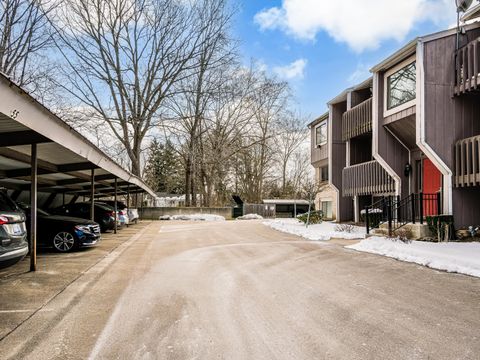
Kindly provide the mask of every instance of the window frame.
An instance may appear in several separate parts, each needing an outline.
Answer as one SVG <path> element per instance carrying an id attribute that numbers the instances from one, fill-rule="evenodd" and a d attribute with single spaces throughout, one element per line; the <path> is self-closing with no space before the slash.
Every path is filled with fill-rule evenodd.
<path id="1" fill-rule="evenodd" d="M 384 87 L 383 91 L 384 99 L 384 118 L 402 111 L 406 109 L 416 105 L 418 95 L 416 90 L 415 98 L 411 100 L 390 109 L 388 109 L 388 81 L 389 77 L 397 72 L 402 69 L 412 64 L 417 62 L 416 55 L 413 55 L 388 70 L 384 74 Z M 415 78 L 416 85 L 418 80 L 418 64 L 416 64 L 416 70 Z"/>
<path id="2" fill-rule="evenodd" d="M 323 120 L 323 121 L 316 125 L 314 131 L 315 146 L 318 147 L 320 147 L 326 145 L 328 142 L 328 122 L 327 120 Z M 321 128 L 321 127 L 325 126 L 325 140 L 319 143 L 316 141 L 318 141 L 317 134 L 317 130 Z"/>

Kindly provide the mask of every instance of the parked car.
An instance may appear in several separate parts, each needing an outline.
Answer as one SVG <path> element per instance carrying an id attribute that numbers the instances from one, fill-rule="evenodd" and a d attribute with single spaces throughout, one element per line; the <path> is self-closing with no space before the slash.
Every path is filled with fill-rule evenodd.
<path id="1" fill-rule="evenodd" d="M 28 251 L 26 224 L 26 219 L 23 212 L 7 194 L 6 190 L 0 190 L 0 268 L 10 266 L 24 258 Z"/>
<path id="2" fill-rule="evenodd" d="M 129 208 L 127 212 L 128 214 L 129 222 L 132 223 L 137 223 L 139 219 L 138 209 L 134 208 Z"/>
<path id="3" fill-rule="evenodd" d="M 83 219 L 90 219 L 91 217 L 90 211 L 91 203 L 87 202 L 79 202 L 81 203 L 76 203 L 64 205 L 54 209 L 50 209 L 50 213 L 57 215 L 63 215 L 75 217 Z M 105 204 L 95 202 L 94 209 L 94 221 L 100 225 L 101 232 L 105 232 L 114 228 L 115 221 L 114 216 L 114 211 L 109 207 Z"/>
<path id="4" fill-rule="evenodd" d="M 119 212 L 119 216 L 122 220 L 123 223 L 127 225 L 134 222 L 138 222 L 138 213 L 137 209 L 131 209 L 127 208 L 126 204 L 120 201 L 117 201 L 117 208 Z M 101 202 L 104 203 L 113 207 L 115 206 L 115 201 L 113 200 L 107 200 Z M 122 219 L 125 218 L 125 220 Z"/>
<path id="5" fill-rule="evenodd" d="M 37 209 L 37 243 L 39 247 L 46 247 L 53 248 L 57 251 L 62 252 L 68 252 L 81 247 L 86 247 L 95 245 L 101 239 L 100 230 L 100 226 L 95 222 L 90 220 L 60 215 L 52 215 L 40 209 Z M 19 207 L 25 212 L 27 219 L 27 227 L 30 228 L 30 206 L 22 203 L 18 203 Z"/>
<path id="6" fill-rule="evenodd" d="M 117 222 L 117 228 L 121 228 L 128 224 L 128 219 L 126 218 L 125 211 L 121 210 L 120 211 L 118 206 L 117 209 L 117 218 L 116 216 Z M 108 207 L 114 214 L 115 212 L 115 210 L 114 205 L 110 205 L 109 203 L 102 201 L 97 202 L 105 207 Z"/>

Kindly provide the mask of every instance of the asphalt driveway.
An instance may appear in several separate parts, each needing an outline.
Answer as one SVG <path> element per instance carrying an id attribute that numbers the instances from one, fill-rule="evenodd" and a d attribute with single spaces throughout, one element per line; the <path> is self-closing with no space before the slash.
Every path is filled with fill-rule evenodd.
<path id="1" fill-rule="evenodd" d="M 22 359 L 346 359 L 478 359 L 480 355 L 480 280 L 462 275 L 445 273 L 379 256 L 347 250 L 338 244 L 309 242 L 271 229 L 256 221 L 220 223 L 153 222 L 83 273 L 0 342 L 1 358 Z M 1 297 L 8 282 L 0 283 Z"/>

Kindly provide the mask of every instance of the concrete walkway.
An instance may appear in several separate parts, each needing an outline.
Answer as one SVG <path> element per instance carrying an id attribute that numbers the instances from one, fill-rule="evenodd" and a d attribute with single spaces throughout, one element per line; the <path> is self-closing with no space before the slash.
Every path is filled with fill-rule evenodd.
<path id="1" fill-rule="evenodd" d="M 480 280 L 471 277 L 434 271 L 423 267 L 373 255 L 347 250 L 339 245 L 305 241 L 297 237 L 272 230 L 258 222 L 232 222 L 219 223 L 154 222 L 112 251 L 69 285 L 0 342 L 2 358 L 9 359 L 348 359 L 477 359 L 480 352 Z M 3 302 L 8 287 L 14 286 L 16 275 L 0 285 Z M 30 295 L 19 291 L 17 297 Z M 62 272 L 60 265 L 55 271 Z"/>

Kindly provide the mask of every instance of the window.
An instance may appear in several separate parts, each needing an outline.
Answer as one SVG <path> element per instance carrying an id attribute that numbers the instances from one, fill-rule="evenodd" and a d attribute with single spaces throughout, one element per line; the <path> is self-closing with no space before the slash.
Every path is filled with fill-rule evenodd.
<path id="1" fill-rule="evenodd" d="M 332 219 L 332 202 L 330 201 L 322 201 L 321 204 L 321 209 L 323 213 L 325 218 L 330 219 Z"/>
<path id="2" fill-rule="evenodd" d="M 328 166 L 325 166 L 320 169 L 320 180 L 321 182 L 325 182 L 329 180 L 329 177 Z"/>
<path id="3" fill-rule="evenodd" d="M 401 105 L 408 103 L 416 98 L 416 62 L 414 61 L 400 68 L 389 75 L 387 74 L 386 86 L 387 91 L 386 98 L 387 111 L 398 107 Z"/>
<path id="4" fill-rule="evenodd" d="M 327 128 L 327 123 L 328 122 L 324 121 L 315 128 L 315 143 L 317 147 L 320 146 L 325 145 L 327 142 L 328 137 Z"/>

